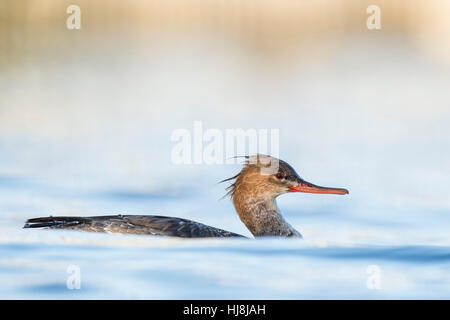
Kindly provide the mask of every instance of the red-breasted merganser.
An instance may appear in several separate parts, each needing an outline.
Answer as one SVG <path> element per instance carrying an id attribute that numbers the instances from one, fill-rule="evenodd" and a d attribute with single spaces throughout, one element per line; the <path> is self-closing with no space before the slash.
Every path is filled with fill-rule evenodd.
<path id="1" fill-rule="evenodd" d="M 348 195 L 348 190 L 340 188 L 333 188 L 317 186 L 302 179 L 288 163 L 270 156 L 262 155 L 256 155 L 247 157 L 243 169 L 235 176 L 221 182 L 235 180 L 227 189 L 236 210 L 241 220 L 255 237 L 266 236 L 293 237 L 302 237 L 300 233 L 284 220 L 276 203 L 276 197 L 284 193 L 295 192 Z M 192 238 L 209 237 L 242 237 L 244 236 L 190 220 L 174 217 L 147 215 L 117 215 L 115 216 L 72 217 L 51 217 L 35 218 L 27 220 L 24 228 L 40 228 L 65 229 L 112 233 L 157 235 Z"/>

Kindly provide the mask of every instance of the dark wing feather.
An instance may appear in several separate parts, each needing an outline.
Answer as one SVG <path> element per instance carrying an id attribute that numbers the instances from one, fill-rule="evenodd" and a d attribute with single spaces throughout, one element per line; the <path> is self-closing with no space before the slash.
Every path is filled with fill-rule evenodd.
<path id="1" fill-rule="evenodd" d="M 116 216 L 73 217 L 49 217 L 35 218 L 27 220 L 23 228 L 41 228 L 62 229 L 77 230 L 93 232 L 100 232 L 130 234 L 136 234 L 157 235 L 188 238 L 217 237 L 244 237 L 240 235 L 190 220 L 175 217 L 155 216 L 133 215 L 118 215 Z"/>

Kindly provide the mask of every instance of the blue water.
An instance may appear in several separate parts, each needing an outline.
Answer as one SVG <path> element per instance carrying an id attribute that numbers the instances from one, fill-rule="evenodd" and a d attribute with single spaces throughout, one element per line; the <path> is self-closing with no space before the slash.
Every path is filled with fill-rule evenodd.
<path id="1" fill-rule="evenodd" d="M 288 220 L 304 234 L 304 240 L 284 239 L 180 239 L 145 236 L 94 234 L 81 232 L 20 229 L 27 217 L 43 215 L 35 202 L 45 203 L 49 199 L 53 199 L 52 206 L 80 203 L 89 208 L 104 208 L 105 212 L 98 209 L 97 213 L 126 212 L 115 208 L 126 207 L 130 213 L 170 213 L 175 209 L 189 217 L 250 236 L 233 212 L 228 200 L 218 200 L 218 194 L 166 196 L 127 192 L 99 192 L 81 195 L 63 188 L 57 189 L 9 177 L 1 179 L 0 189 L 4 195 L 12 195 L 7 202 L 3 197 L 0 243 L 0 297 L 8 299 L 20 298 L 33 299 L 214 299 L 298 299 L 366 298 L 370 299 L 389 298 L 450 298 L 450 247 L 444 238 L 437 242 L 440 233 L 445 234 L 447 226 L 433 234 L 422 234 L 415 224 L 416 218 L 402 224 L 391 217 L 389 221 L 371 216 L 353 217 L 342 208 L 326 208 L 321 212 L 291 213 L 290 203 L 279 202 Z M 80 288 L 71 289 L 67 282 L 71 275 L 70 265 L 79 268 Z M 204 203 L 210 208 L 217 207 L 217 214 L 201 217 L 201 213 L 210 211 L 201 208 Z M 435 212 L 432 220 L 447 218 L 443 215 Z M 371 284 L 374 267 L 376 273 L 376 285 Z M 433 228 L 433 224 L 419 226 L 429 231 Z M 198 215 L 188 213 L 194 208 L 200 211 Z M 218 185 L 211 189 L 219 191 L 224 186 Z M 157 211 L 145 208 L 166 208 Z M 296 199 L 297 204 L 305 199 Z M 24 197 L 35 200 L 24 201 Z"/>
<path id="2" fill-rule="evenodd" d="M 4 298 L 147 298 L 179 299 L 240 298 L 246 299 L 339 298 L 449 298 L 450 247 L 433 246 L 392 246 L 330 247 L 322 248 L 298 241 L 266 240 L 250 241 L 220 240 L 174 242 L 155 240 L 158 244 L 144 243 L 135 244 L 128 238 L 129 243 L 101 245 L 91 244 L 17 244 L 1 245 L 2 264 L 1 271 L 2 288 L 0 292 Z M 75 264 L 81 269 L 81 288 L 71 290 L 66 287 L 67 276 L 66 267 Z M 380 288 L 367 288 L 368 266 L 379 266 L 381 273 Z"/>
<path id="3" fill-rule="evenodd" d="M 381 298 L 448 298 L 450 251 L 449 247 L 417 246 L 379 247 L 369 246 L 355 248 L 335 247 L 319 248 L 296 241 L 292 243 L 279 240 L 265 240 L 256 242 L 226 241 L 187 241 L 183 243 L 161 243 L 140 248 L 132 245 L 120 246 L 77 245 L 19 244 L 1 245 L 2 261 L 15 259 L 2 268 L 2 296 L 8 298 L 28 297 L 33 298 L 201 298 Z M 66 286 L 67 275 L 65 265 L 78 264 L 81 269 L 82 282 L 80 290 L 69 290 Z M 382 273 L 380 289 L 367 289 L 367 265 L 379 265 Z"/>

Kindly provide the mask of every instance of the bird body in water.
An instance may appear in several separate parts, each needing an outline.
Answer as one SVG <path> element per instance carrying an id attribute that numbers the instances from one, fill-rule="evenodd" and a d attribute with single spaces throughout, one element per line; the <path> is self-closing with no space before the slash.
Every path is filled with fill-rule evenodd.
<path id="1" fill-rule="evenodd" d="M 234 181 L 227 189 L 236 210 L 241 220 L 255 237 L 269 236 L 288 237 L 302 237 L 300 233 L 285 221 L 276 203 L 276 198 L 283 193 L 298 192 L 332 194 L 348 194 L 347 189 L 321 187 L 303 180 L 288 163 L 267 155 L 256 155 L 247 157 L 243 169 L 235 176 L 221 182 Z M 218 237 L 242 237 L 244 236 L 190 220 L 174 217 L 147 215 L 116 215 L 114 216 L 73 217 L 49 217 L 35 218 L 27 220 L 24 228 L 44 228 L 77 230 L 95 232 L 156 235 L 189 238 Z"/>

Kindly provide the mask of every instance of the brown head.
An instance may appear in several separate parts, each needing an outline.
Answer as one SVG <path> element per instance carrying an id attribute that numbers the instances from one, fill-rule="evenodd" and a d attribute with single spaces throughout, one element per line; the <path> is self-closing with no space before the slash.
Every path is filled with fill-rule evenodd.
<path id="1" fill-rule="evenodd" d="M 231 197 L 234 205 L 241 219 L 251 232 L 255 235 L 272 233 L 260 229 L 266 229 L 271 226 L 262 225 L 260 221 L 254 221 L 264 219 L 268 221 L 272 224 L 285 223 L 280 214 L 275 202 L 275 198 L 281 194 L 293 192 L 332 194 L 344 195 L 349 193 L 347 189 L 324 187 L 315 185 L 302 179 L 288 163 L 270 156 L 264 155 L 255 155 L 257 156 L 246 157 L 245 165 L 241 172 L 235 176 L 223 181 L 229 181 L 235 179 L 234 183 L 228 187 L 228 193 Z M 282 221 L 273 221 L 275 218 Z"/>

